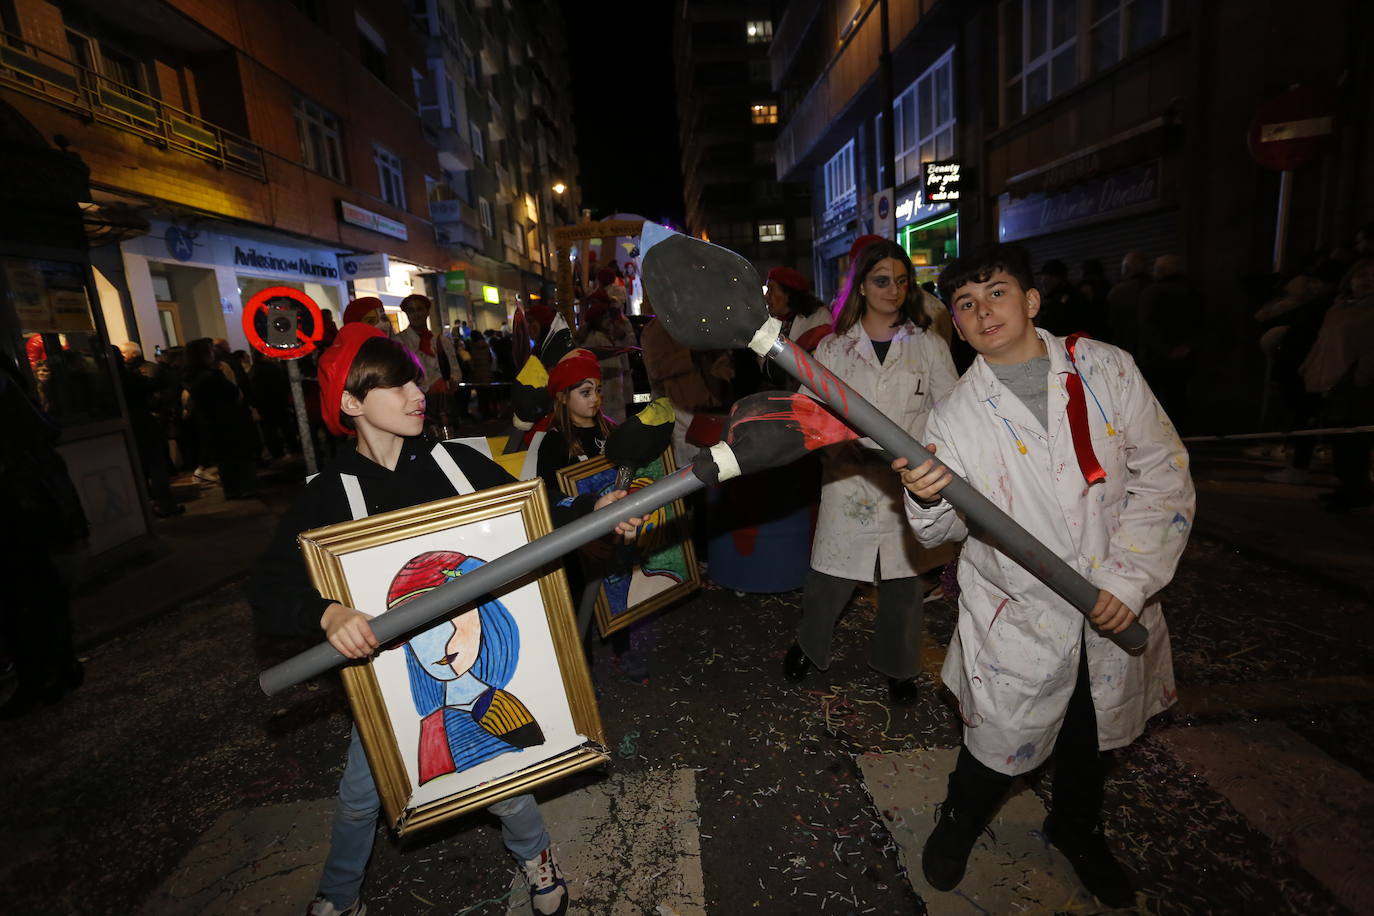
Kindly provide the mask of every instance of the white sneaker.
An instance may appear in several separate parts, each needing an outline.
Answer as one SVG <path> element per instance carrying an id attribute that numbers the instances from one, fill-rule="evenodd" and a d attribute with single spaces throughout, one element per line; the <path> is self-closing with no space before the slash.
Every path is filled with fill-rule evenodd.
<path id="1" fill-rule="evenodd" d="M 193 477 L 198 480 L 207 483 L 217 483 L 221 480 L 218 472 L 214 469 L 201 466 L 196 468 L 193 472 Z"/>
<path id="2" fill-rule="evenodd" d="M 366 905 L 360 898 L 344 909 L 337 909 L 323 894 L 314 898 L 305 911 L 306 916 L 365 916 L 366 910 Z"/>
<path id="3" fill-rule="evenodd" d="M 562 916 L 567 912 L 569 900 L 566 884 L 550 847 L 543 850 L 536 858 L 525 861 L 523 865 L 530 888 L 531 905 L 534 913 L 544 916 Z"/>

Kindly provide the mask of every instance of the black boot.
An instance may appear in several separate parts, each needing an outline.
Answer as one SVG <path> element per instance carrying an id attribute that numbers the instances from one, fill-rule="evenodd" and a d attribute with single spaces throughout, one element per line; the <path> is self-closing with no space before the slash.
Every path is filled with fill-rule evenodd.
<path id="1" fill-rule="evenodd" d="M 794 642 L 787 654 L 784 661 L 784 671 L 787 678 L 793 681 L 799 681 L 805 678 L 812 667 L 812 663 L 798 643 Z"/>
<path id="2" fill-rule="evenodd" d="M 1000 803 L 1011 781 L 1011 777 L 993 771 L 977 761 L 966 748 L 961 748 L 955 771 L 949 776 L 949 792 L 939 811 L 939 821 L 924 846 L 922 857 L 922 870 L 928 884 L 941 891 L 950 891 L 957 887 L 964 875 L 968 859 L 974 845 Z"/>
<path id="3" fill-rule="evenodd" d="M 1104 904 L 1112 908 L 1129 907 L 1135 905 L 1135 892 L 1129 877 L 1107 846 L 1100 824 L 1090 828 L 1058 820 L 1052 812 L 1044 822 L 1044 833 L 1053 845 L 1065 855 L 1085 888 Z"/>

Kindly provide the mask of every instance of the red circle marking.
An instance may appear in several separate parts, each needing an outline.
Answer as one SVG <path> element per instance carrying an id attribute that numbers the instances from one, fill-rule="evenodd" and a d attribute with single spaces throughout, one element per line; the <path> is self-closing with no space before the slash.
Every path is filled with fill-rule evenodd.
<path id="1" fill-rule="evenodd" d="M 274 286 L 262 290 L 252 296 L 244 306 L 242 317 L 242 326 L 247 338 L 254 349 L 272 358 L 293 359 L 305 356 L 314 351 L 323 334 L 323 318 L 321 310 L 315 301 L 302 291 L 290 287 Z M 269 301 L 278 298 L 289 298 L 305 308 L 313 320 L 311 333 L 307 335 L 297 327 L 297 335 L 300 342 L 297 346 L 287 348 L 270 346 L 257 332 L 254 322 L 258 311 L 265 309 Z"/>

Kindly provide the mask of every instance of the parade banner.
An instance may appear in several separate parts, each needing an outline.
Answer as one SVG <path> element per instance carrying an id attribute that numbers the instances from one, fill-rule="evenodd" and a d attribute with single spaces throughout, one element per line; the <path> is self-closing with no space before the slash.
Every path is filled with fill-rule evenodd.
<path id="1" fill-rule="evenodd" d="M 341 674 L 388 822 L 400 835 L 469 812 L 607 760 L 603 732 L 564 574 L 557 566 L 544 566 L 461 605 L 426 628 L 388 644 L 369 661 L 347 665 Z M 551 524 L 542 481 L 524 481 L 305 532 L 299 538 L 312 582 L 323 596 L 373 615 L 384 614 L 549 533 Z"/>

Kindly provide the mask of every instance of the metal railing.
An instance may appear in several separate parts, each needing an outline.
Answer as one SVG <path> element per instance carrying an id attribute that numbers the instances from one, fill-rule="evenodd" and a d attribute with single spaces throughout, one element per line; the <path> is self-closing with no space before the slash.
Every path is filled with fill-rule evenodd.
<path id="1" fill-rule="evenodd" d="M 0 86 L 29 95 L 76 114 L 84 120 L 107 124 L 142 137 L 162 147 L 186 153 L 265 182 L 267 178 L 262 147 L 249 140 L 139 90 L 123 84 L 6 32 L 0 32 Z"/>

